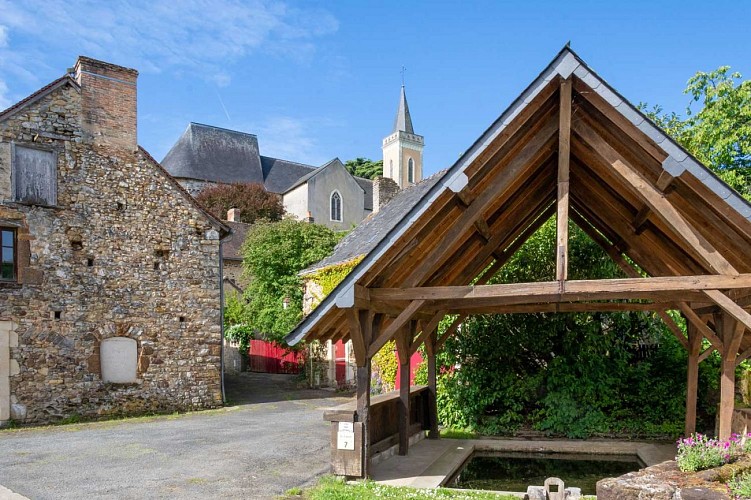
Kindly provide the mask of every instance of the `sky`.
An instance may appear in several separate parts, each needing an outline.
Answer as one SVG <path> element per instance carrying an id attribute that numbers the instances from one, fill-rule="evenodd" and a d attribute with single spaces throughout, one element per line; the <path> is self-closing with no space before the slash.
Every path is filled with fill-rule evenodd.
<path id="1" fill-rule="evenodd" d="M 339 1 L 135 0 L 106 2 L 71 0 L 0 0 L 0 109 L 4 109 L 65 73 L 79 54 L 138 69 L 138 140 L 156 158 L 161 160 L 191 121 L 257 134 L 261 154 L 318 166 L 333 158 L 381 158 L 381 140 L 392 131 L 402 79 L 402 66 L 415 132 L 425 137 L 424 168 L 425 176 L 452 165 L 555 56 L 567 42 L 596 71 L 632 103 L 658 104 L 668 111 L 684 113 L 690 99 L 682 92 L 692 74 L 727 65 L 751 79 L 751 2 L 743 1 L 516 1 Z"/>

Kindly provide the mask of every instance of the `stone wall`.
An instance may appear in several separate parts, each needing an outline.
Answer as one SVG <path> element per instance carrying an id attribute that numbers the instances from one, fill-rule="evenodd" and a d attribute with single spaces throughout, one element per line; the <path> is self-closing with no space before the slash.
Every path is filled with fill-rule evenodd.
<path id="1" fill-rule="evenodd" d="M 373 213 L 377 212 L 397 195 L 400 190 L 398 184 L 391 178 L 379 176 L 373 182 Z"/>
<path id="2" fill-rule="evenodd" d="M 0 209 L 0 226 L 17 227 L 19 283 L 0 283 L 0 321 L 13 321 L 18 342 L 9 355 L 19 372 L 10 375 L 11 418 L 30 423 L 48 423 L 73 415 L 93 417 L 207 408 L 221 406 L 221 329 L 219 303 L 219 225 L 205 215 L 145 151 L 129 149 L 119 141 L 102 141 L 102 136 L 90 136 L 81 129 L 85 93 L 71 83 L 59 87 L 0 121 L 0 188 L 6 184 L 11 168 L 9 155 L 3 154 L 9 143 L 57 151 L 57 207 L 45 208 L 12 203 L 4 192 Z M 99 348 L 103 339 L 121 336 L 137 341 L 137 382 L 130 384 L 107 384 L 102 381 Z"/>

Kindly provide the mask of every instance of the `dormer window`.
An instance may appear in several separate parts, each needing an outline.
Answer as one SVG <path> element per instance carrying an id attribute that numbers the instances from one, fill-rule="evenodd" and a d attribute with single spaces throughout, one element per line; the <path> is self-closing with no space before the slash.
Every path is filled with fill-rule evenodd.
<path id="1" fill-rule="evenodd" d="M 414 183 L 414 162 L 412 158 L 410 158 L 408 162 L 408 182 L 410 183 Z"/>
<path id="2" fill-rule="evenodd" d="M 330 200 L 330 221 L 342 222 L 342 200 L 341 196 L 338 191 L 334 191 L 331 195 Z"/>

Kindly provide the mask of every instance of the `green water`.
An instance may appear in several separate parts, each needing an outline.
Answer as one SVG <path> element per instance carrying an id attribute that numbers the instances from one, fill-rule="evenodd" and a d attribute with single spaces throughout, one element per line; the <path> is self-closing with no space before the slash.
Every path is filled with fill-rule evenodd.
<path id="1" fill-rule="evenodd" d="M 533 453 L 500 452 L 496 453 L 474 453 L 451 482 L 449 486 L 467 489 L 526 492 L 529 485 L 542 486 L 547 477 L 557 477 L 562 479 L 566 487 L 579 487 L 584 495 L 595 495 L 596 481 L 608 477 L 615 477 L 644 467 L 635 456 L 570 454 L 556 453 Z"/>

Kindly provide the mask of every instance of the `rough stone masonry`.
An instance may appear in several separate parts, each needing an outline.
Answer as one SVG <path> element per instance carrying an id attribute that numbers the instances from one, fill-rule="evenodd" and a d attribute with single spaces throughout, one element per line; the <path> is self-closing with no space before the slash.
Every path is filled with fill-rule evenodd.
<path id="1" fill-rule="evenodd" d="M 71 72 L 0 114 L 0 225 L 2 249 L 2 278 L 0 282 L 0 426 L 11 419 L 28 423 L 52 422 L 71 416 L 95 417 L 218 407 L 221 403 L 220 240 L 229 229 L 204 211 L 136 142 L 136 71 L 81 56 Z M 114 366 L 102 366 L 108 338 L 131 338 L 133 350 L 108 350 L 106 361 Z M 103 379 L 103 368 L 126 377 L 126 382 L 115 383 Z"/>

